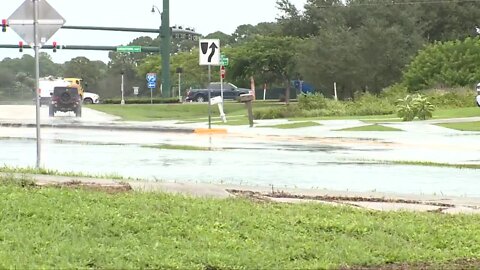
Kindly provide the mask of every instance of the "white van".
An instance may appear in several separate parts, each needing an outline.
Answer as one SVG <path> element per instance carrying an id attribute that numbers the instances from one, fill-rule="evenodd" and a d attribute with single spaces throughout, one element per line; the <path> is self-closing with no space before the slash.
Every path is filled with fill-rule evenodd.
<path id="1" fill-rule="evenodd" d="M 49 105 L 51 100 L 51 96 L 55 87 L 66 87 L 70 85 L 70 83 L 66 81 L 65 82 L 62 78 L 50 77 L 46 77 L 44 78 L 40 78 L 39 82 L 40 100 L 40 105 Z"/>
<path id="2" fill-rule="evenodd" d="M 49 105 L 51 100 L 51 96 L 55 87 L 65 87 L 70 86 L 73 84 L 79 85 L 75 83 L 72 83 L 71 79 L 59 78 L 51 76 L 48 77 L 40 78 L 39 82 L 40 94 L 40 105 Z M 83 103 L 88 104 L 97 104 L 100 102 L 100 98 L 98 94 L 88 92 L 82 92 L 82 99 Z M 83 91 L 83 87 L 82 90 Z"/>

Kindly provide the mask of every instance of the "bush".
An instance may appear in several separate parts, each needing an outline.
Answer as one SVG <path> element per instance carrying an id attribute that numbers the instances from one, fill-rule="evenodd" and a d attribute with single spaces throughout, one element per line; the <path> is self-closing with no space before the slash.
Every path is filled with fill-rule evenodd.
<path id="1" fill-rule="evenodd" d="M 428 98 L 420 95 L 417 95 L 417 97 L 413 99 L 413 107 L 415 108 L 416 116 L 421 120 L 425 120 L 429 118 L 432 118 L 433 111 L 435 110 L 435 106 L 429 102 Z"/>
<path id="2" fill-rule="evenodd" d="M 421 120 L 425 120 L 432 117 L 433 111 L 435 110 L 435 106 L 428 100 L 428 98 L 419 94 L 414 95 L 408 95 L 404 98 L 398 100 L 397 107 L 397 115 L 405 121 L 412 121 L 417 117 Z"/>
<path id="3" fill-rule="evenodd" d="M 391 86 L 386 88 L 380 93 L 379 97 L 387 99 L 390 104 L 395 104 L 399 99 L 403 98 L 410 93 L 408 92 L 407 88 L 403 85 L 399 84 L 395 84 Z"/>
<path id="4" fill-rule="evenodd" d="M 475 92 L 464 88 L 456 88 L 458 89 L 446 90 L 431 90 L 424 93 L 429 97 L 432 104 L 439 108 L 447 108 L 445 109 L 456 108 L 471 107 L 473 104 L 472 100 L 475 100 Z"/>
<path id="5" fill-rule="evenodd" d="M 275 119 L 293 117 L 302 115 L 301 114 L 301 112 L 296 105 L 289 105 L 287 106 L 275 107 L 271 108 L 259 109 L 254 111 L 254 118 L 258 120 L 263 119 Z"/>
<path id="6" fill-rule="evenodd" d="M 179 103 L 179 101 L 178 97 L 173 97 L 175 98 L 154 98 L 153 100 L 153 104 L 166 104 Z M 125 99 L 125 104 L 151 104 L 151 99 L 147 98 L 128 98 L 130 99 Z M 118 99 L 107 99 L 103 100 L 102 104 L 121 104 L 121 99 L 116 98 Z"/>
<path id="7" fill-rule="evenodd" d="M 371 94 L 367 92 L 362 94 L 358 96 L 354 102 L 347 103 L 347 111 L 349 115 L 363 116 L 372 115 L 384 115 L 393 114 L 395 111 L 395 105 L 385 98 L 381 98 Z"/>
<path id="8" fill-rule="evenodd" d="M 298 105 L 301 110 L 310 110 L 327 109 L 327 99 L 321 94 L 308 94 L 306 95 L 300 95 L 298 98 Z"/>
<path id="9" fill-rule="evenodd" d="M 348 115 L 347 112 L 347 107 L 345 103 L 343 102 L 338 101 L 330 99 L 325 99 L 325 108 L 321 109 L 305 110 L 306 109 L 301 110 L 301 116 L 306 117 L 310 117 L 331 116 L 343 116 Z"/>

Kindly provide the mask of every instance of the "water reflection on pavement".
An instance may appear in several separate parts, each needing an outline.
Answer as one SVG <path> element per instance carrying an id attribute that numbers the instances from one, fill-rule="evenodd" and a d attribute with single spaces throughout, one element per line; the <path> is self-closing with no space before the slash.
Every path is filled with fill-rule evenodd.
<path id="1" fill-rule="evenodd" d="M 361 149 L 353 150 L 346 147 L 336 147 L 320 146 L 316 149 L 291 147 L 296 151 L 289 151 L 279 146 L 275 147 L 252 147 L 248 149 L 240 149 L 233 147 L 215 151 L 193 151 L 154 149 L 135 144 L 115 145 L 84 144 L 61 141 L 46 140 L 43 144 L 43 160 L 46 168 L 64 171 L 72 171 L 93 174 L 117 174 L 122 176 L 150 180 L 166 181 L 239 184 L 265 186 L 271 185 L 275 188 L 291 187 L 306 188 L 314 188 L 334 190 L 391 192 L 409 194 L 441 194 L 451 196 L 459 196 L 480 197 L 480 181 L 478 181 L 478 170 L 375 164 L 369 161 L 357 159 L 355 153 L 360 157 L 365 157 Z M 0 163 L 10 166 L 28 167 L 35 163 L 36 155 L 35 141 L 30 139 L 13 139 L 0 139 Z M 376 149 L 374 153 L 390 151 L 386 149 Z"/>

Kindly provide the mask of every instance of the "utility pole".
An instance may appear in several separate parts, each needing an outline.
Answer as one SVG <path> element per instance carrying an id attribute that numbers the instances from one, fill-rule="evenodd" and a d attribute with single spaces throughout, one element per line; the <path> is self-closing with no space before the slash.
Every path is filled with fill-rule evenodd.
<path id="1" fill-rule="evenodd" d="M 163 10 L 161 16 L 160 39 L 161 39 L 160 46 L 161 55 L 162 61 L 162 81 L 163 97 L 171 97 L 171 92 L 170 69 L 170 63 L 171 41 L 170 19 L 169 6 L 169 0 L 163 0 Z"/>

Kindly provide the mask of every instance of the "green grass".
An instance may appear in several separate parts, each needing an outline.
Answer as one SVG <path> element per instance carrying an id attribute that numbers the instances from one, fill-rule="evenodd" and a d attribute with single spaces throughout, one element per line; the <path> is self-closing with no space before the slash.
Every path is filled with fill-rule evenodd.
<path id="1" fill-rule="evenodd" d="M 315 122 L 309 121 L 305 121 L 307 122 L 296 122 L 283 124 L 268 126 L 259 126 L 262 127 L 274 128 L 283 129 L 293 129 L 307 127 L 321 126 L 321 124 Z"/>
<path id="2" fill-rule="evenodd" d="M 402 130 L 377 124 L 372 124 L 374 125 L 369 125 L 357 127 L 349 128 L 338 130 L 336 131 L 382 131 L 380 132 L 386 131 L 384 132 L 393 131 L 402 131 Z"/>
<path id="3" fill-rule="evenodd" d="M 438 126 L 440 126 L 452 129 L 463 131 L 480 131 L 480 122 L 459 122 L 457 123 L 452 123 L 438 124 Z"/>
<path id="4" fill-rule="evenodd" d="M 136 105 L 98 105 L 90 106 L 90 108 L 121 117 L 125 121 L 147 121 L 170 120 L 178 120 L 186 123 L 191 122 L 204 122 L 208 121 L 208 104 L 187 103 L 185 104 Z M 292 118 L 288 120 L 297 121 L 331 120 L 362 120 L 373 123 L 384 122 L 398 122 L 402 120 L 394 114 L 388 115 L 354 116 L 323 117 L 309 118 L 302 117 Z M 480 117 L 480 110 L 477 106 L 468 108 L 446 109 L 435 110 L 434 115 L 434 119 L 441 119 L 471 117 Z M 225 110 L 228 119 L 233 116 L 237 120 L 226 124 L 233 125 L 244 125 L 248 124 L 247 112 L 244 104 L 235 102 L 227 102 L 225 105 Z M 254 109 L 283 106 L 285 103 L 256 101 L 253 105 Z M 217 106 L 212 106 L 212 116 L 217 117 L 219 113 Z"/>
<path id="5" fill-rule="evenodd" d="M 462 169 L 480 169 L 480 164 L 460 164 L 440 163 L 431 162 L 413 161 L 389 161 L 385 163 L 390 163 L 402 165 L 420 166 L 435 167 L 455 168 Z"/>
<path id="6" fill-rule="evenodd" d="M 75 172 L 61 172 L 61 171 L 42 168 L 24 167 L 25 168 L 19 167 L 10 167 L 3 165 L 5 166 L 0 167 L 0 173 L 15 174 L 28 174 L 47 175 L 60 176 L 77 177 L 100 178 L 105 178 L 117 180 L 124 180 L 125 178 L 116 174 L 109 174 L 95 175 L 83 173 Z"/>
<path id="7" fill-rule="evenodd" d="M 437 110 L 433 113 L 434 119 L 442 119 L 457 118 L 476 117 L 480 117 L 480 108 L 476 107 L 470 107 L 466 108 L 447 109 L 443 109 Z"/>
<path id="8" fill-rule="evenodd" d="M 316 204 L 295 205 L 254 202 L 243 199 L 230 199 L 222 200 L 191 198 L 164 194 L 144 193 L 124 193 L 110 194 L 79 189 L 45 188 L 23 187 L 9 183 L 0 184 L 0 269 L 70 269 L 74 268 L 123 269 L 312 269 L 338 268 L 344 266 L 375 266 L 393 263 L 410 263 L 415 262 L 442 263 L 463 258 L 478 258 L 480 253 L 480 215 L 448 215 L 429 213 L 390 213 L 361 210 L 348 207 L 335 207 Z"/>
<path id="9" fill-rule="evenodd" d="M 288 120 L 293 121 L 306 121 L 327 120 L 354 120 L 375 121 L 402 121 L 396 115 L 392 114 L 388 115 L 380 115 L 358 116 L 335 116 L 313 117 L 296 117 L 288 118 Z"/>
<path id="10" fill-rule="evenodd" d="M 188 122 L 203 122 L 208 121 L 208 104 L 190 103 L 184 104 L 171 104 L 149 105 L 99 105 L 91 106 L 90 108 L 120 117 L 126 121 L 148 121 L 171 120 L 180 120 Z M 224 110 L 228 117 L 238 117 L 247 119 L 247 111 L 244 103 L 226 102 Z M 282 103 L 268 102 L 254 103 L 254 108 L 258 108 L 276 106 L 280 106 Z M 218 106 L 212 104 L 212 116 L 219 116 Z"/>
<path id="11" fill-rule="evenodd" d="M 211 149 L 207 147 L 203 147 L 184 145 L 174 145 L 166 144 L 163 144 L 159 145 L 150 145 L 144 146 L 142 147 L 158 149 L 172 150 L 176 150 L 195 151 L 211 151 Z"/>

